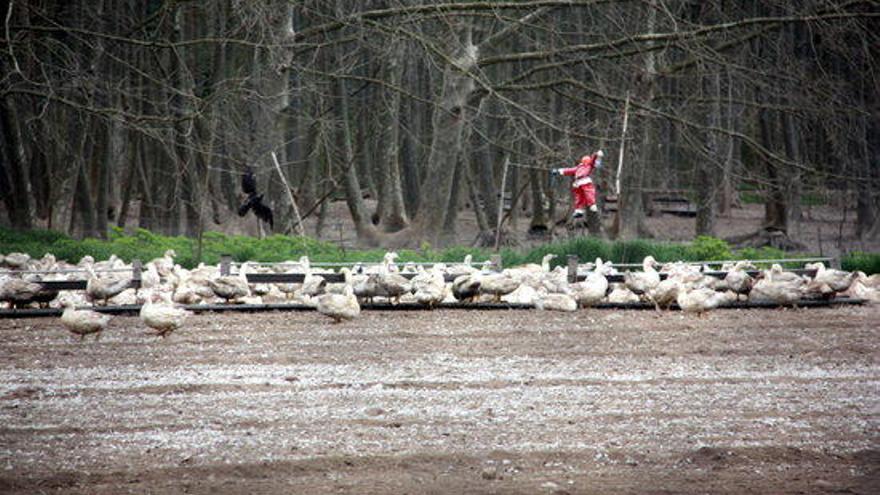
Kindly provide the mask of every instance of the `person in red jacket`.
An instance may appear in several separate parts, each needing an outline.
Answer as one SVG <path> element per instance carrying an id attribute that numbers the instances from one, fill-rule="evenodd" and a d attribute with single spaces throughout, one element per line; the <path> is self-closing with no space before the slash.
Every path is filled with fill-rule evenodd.
<path id="1" fill-rule="evenodd" d="M 593 212 L 598 212 L 596 204 L 596 192 L 591 175 L 593 171 L 601 167 L 601 163 L 604 153 L 600 150 L 592 154 L 582 157 L 580 163 L 574 167 L 556 169 L 551 172 L 561 176 L 573 176 L 572 191 L 574 206 L 573 218 L 580 218 L 584 216 L 587 208 Z"/>

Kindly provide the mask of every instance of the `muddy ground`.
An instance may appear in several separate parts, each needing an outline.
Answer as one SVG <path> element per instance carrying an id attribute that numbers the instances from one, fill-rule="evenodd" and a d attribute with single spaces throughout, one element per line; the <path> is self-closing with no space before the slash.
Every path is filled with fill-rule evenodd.
<path id="1" fill-rule="evenodd" d="M 101 341 L 76 342 L 54 319 L 0 320 L 0 493 L 396 493 L 880 493 L 880 307 L 841 307 L 803 310 L 717 310 L 701 320 L 676 313 L 597 310 L 570 314 L 521 311 L 366 312 L 357 321 L 334 325 L 314 313 L 285 313 L 200 315 L 166 341 L 147 335 L 135 317 L 116 317 Z"/>

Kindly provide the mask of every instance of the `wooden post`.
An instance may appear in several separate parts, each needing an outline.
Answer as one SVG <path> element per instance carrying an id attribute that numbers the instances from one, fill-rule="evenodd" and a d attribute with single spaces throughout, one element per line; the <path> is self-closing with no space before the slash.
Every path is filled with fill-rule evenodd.
<path id="1" fill-rule="evenodd" d="M 289 200 L 296 216 L 297 224 L 295 228 L 297 235 L 301 236 L 305 235 L 303 223 L 290 187 L 281 168 L 280 164 L 274 151 L 271 154 L 274 164 L 284 186 L 289 198 Z"/>
<path id="2" fill-rule="evenodd" d="M 132 279 L 131 286 L 136 289 L 136 294 L 141 287 L 142 275 L 142 270 L 143 266 L 141 260 L 135 258 L 132 262 Z"/>
<path id="3" fill-rule="evenodd" d="M 503 211 L 505 191 L 506 179 L 510 160 L 509 157 L 505 157 L 504 165 L 501 183 L 498 210 L 496 230 L 496 236 L 494 249 L 497 253 L 500 243 L 501 230 L 503 219 Z"/>
<path id="4" fill-rule="evenodd" d="M 494 271 L 500 272 L 502 269 L 502 258 L 500 254 L 494 254 L 490 256 L 490 262 Z"/>
<path id="5" fill-rule="evenodd" d="M 579 260 L 577 255 L 568 255 L 567 258 L 568 278 L 568 282 L 573 284 L 577 282 L 578 270 L 578 264 Z"/>
<path id="6" fill-rule="evenodd" d="M 231 255 L 225 254 L 221 256 L 220 269 L 220 276 L 228 276 L 230 273 L 230 266 L 232 259 Z"/>

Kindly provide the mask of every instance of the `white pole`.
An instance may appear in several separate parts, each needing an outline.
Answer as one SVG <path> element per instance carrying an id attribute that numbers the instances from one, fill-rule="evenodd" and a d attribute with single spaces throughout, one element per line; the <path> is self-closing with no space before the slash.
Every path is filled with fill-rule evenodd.
<path id="1" fill-rule="evenodd" d="M 503 214 L 504 199 L 505 193 L 506 178 L 510 161 L 508 155 L 505 159 L 500 190 L 500 195 L 499 199 L 495 243 L 494 250 L 496 251 L 499 249 Z"/>
<path id="2" fill-rule="evenodd" d="M 282 171 L 280 164 L 274 151 L 271 154 L 276 169 L 288 194 L 289 199 L 295 214 L 297 222 L 296 230 L 297 234 L 301 236 L 305 235 L 304 228 L 302 222 L 294 197 L 290 188 Z"/>
<path id="3" fill-rule="evenodd" d="M 625 104 L 623 125 L 622 128 L 622 135 L 619 154 L 619 160 L 615 184 L 615 194 L 619 196 L 620 192 L 620 179 L 623 163 L 624 155 L 625 139 L 628 121 L 628 110 L 630 99 L 629 91 L 627 92 Z"/>

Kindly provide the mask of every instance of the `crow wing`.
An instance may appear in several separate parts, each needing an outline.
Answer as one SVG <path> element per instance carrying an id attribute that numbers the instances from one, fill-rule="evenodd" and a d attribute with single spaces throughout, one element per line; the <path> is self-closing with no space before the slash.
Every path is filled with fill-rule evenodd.
<path id="1" fill-rule="evenodd" d="M 250 197 L 257 194 L 257 182 L 252 169 L 249 165 L 243 174 L 242 173 L 241 184 L 242 192 Z"/>

